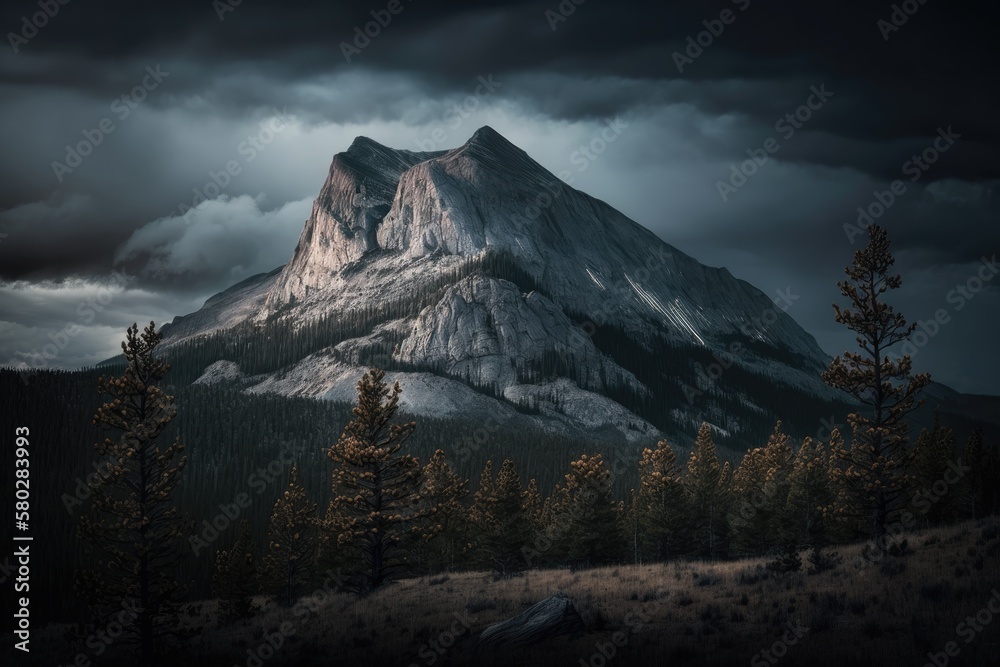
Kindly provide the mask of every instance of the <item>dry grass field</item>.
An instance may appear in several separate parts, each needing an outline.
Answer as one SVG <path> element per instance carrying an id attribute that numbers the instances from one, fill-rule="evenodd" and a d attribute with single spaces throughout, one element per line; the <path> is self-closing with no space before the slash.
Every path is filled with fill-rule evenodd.
<path id="1" fill-rule="evenodd" d="M 934 654 L 938 665 L 1000 666 L 1000 620 L 987 606 L 1000 584 L 1000 522 L 994 519 L 908 534 L 909 553 L 877 563 L 858 564 L 861 545 L 837 548 L 843 564 L 817 575 L 803 571 L 782 574 L 766 570 L 764 559 L 716 563 L 686 562 L 583 570 L 538 570 L 500 581 L 485 573 L 463 572 L 397 582 L 364 599 L 321 589 L 290 609 L 261 598 L 262 612 L 250 621 L 218 625 L 213 601 L 190 605 L 187 622 L 203 631 L 167 660 L 168 664 L 244 666 L 311 665 L 582 665 L 789 665 L 856 667 L 934 664 L 927 654 Z M 475 639 L 484 628 L 560 591 L 573 599 L 589 630 L 585 635 L 557 639 L 521 650 L 476 652 Z M 80 649 L 93 658 L 84 645 L 66 644 L 60 627 L 48 627 L 34 657 L 49 665 L 71 664 Z M 101 658 L 114 657 L 114 644 Z M 107 664 L 99 657 L 92 664 Z"/>

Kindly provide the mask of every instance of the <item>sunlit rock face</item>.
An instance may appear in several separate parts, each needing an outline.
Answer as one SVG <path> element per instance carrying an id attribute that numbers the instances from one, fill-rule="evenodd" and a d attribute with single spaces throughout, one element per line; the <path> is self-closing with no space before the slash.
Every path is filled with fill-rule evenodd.
<path id="1" fill-rule="evenodd" d="M 255 300 L 244 309 L 225 299 L 229 323 L 234 312 L 257 322 L 277 319 L 293 329 L 323 317 L 365 322 L 367 333 L 301 359 L 296 365 L 259 381 L 254 390 L 327 397 L 350 395 L 356 377 L 370 363 L 405 368 L 407 381 L 439 393 L 444 405 L 460 405 L 482 389 L 474 403 L 497 401 L 538 406 L 543 418 L 592 423 L 595 418 L 635 439 L 657 431 L 608 397 L 625 387 L 631 396 L 644 396 L 648 390 L 622 361 L 597 348 L 592 334 L 603 326 L 639 341 L 666 341 L 728 355 L 735 337 L 761 345 L 757 351 L 743 349 L 736 363 L 757 374 L 819 398 L 832 396 L 815 372 L 828 360 L 815 341 L 783 311 L 790 302 L 779 302 L 721 268 L 705 267 L 603 202 L 570 187 L 492 129 L 483 126 L 464 145 L 451 151 L 420 153 L 388 148 L 362 136 L 335 157 L 291 260 L 280 272 L 246 292 Z M 542 377 L 531 369 L 558 357 L 562 364 L 556 376 Z M 700 418 L 681 406 L 663 406 L 682 420 Z M 199 321 L 216 322 L 221 318 L 205 313 L 188 321 L 185 334 Z M 431 410 L 432 401 L 414 400 L 418 409 Z M 670 216 L 670 202 L 664 202 L 664 215 Z"/>

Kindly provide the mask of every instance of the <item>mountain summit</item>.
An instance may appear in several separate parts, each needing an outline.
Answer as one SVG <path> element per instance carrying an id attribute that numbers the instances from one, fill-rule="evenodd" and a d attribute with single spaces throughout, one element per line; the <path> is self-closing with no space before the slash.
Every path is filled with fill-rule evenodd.
<path id="1" fill-rule="evenodd" d="M 232 330 L 247 339 L 248 348 L 283 345 L 281 353 L 256 353 L 253 364 L 227 358 L 223 376 L 244 382 L 249 390 L 337 399 L 350 397 L 355 380 L 369 363 L 385 367 L 404 385 L 404 407 L 418 414 L 498 414 L 572 432 L 598 429 L 632 441 L 667 433 L 688 434 L 702 419 L 713 422 L 722 436 L 742 429 L 741 420 L 773 424 L 777 405 L 801 400 L 819 406 L 837 398 L 817 377 L 827 358 L 813 339 L 765 294 L 721 268 L 705 267 L 605 203 L 570 187 L 489 126 L 478 129 L 464 145 L 449 151 L 415 152 L 390 148 L 361 136 L 335 157 L 291 260 L 278 274 L 256 282 L 254 313 Z M 186 346 L 210 345 L 210 338 L 230 335 L 220 326 L 192 338 L 191 322 L 233 322 L 233 317 L 187 317 Z M 206 377 L 218 380 L 220 368 L 210 368 Z M 247 312 L 229 303 L 227 312 Z"/>

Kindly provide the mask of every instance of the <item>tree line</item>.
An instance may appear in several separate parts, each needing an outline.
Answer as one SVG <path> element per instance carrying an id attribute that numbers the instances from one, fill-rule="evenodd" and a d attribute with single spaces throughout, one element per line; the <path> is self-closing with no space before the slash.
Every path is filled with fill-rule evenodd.
<path id="1" fill-rule="evenodd" d="M 873 534 L 867 522 L 875 496 L 853 493 L 850 473 L 856 456 L 836 429 L 826 442 L 807 437 L 796 444 L 778 422 L 766 443 L 748 451 L 736 468 L 718 457 L 711 424 L 703 423 L 685 465 L 666 439 L 640 452 L 636 484 L 626 501 L 615 499 L 610 468 L 601 454 L 584 454 L 570 464 L 561 481 L 544 497 L 534 479 L 523 480 L 511 458 L 486 461 L 474 492 L 468 479 L 457 474 L 440 448 L 423 464 L 404 447 L 418 425 L 396 418 L 401 387 L 385 383 L 385 371 L 373 368 L 360 379 L 352 418 L 325 454 L 331 464 L 329 502 L 322 508 L 300 483 L 296 467 L 272 508 L 266 531 L 257 532 L 244 520 L 234 544 L 216 552 L 212 582 L 225 614 L 234 618 L 254 615 L 254 596 L 266 592 L 288 606 L 315 589 L 323 573 L 336 572 L 341 590 L 363 596 L 398 577 L 468 569 L 488 569 L 503 577 L 533 567 L 587 567 L 616 563 L 648 563 L 680 558 L 720 559 L 772 553 L 776 567 L 788 569 L 800 550 L 812 547 L 814 568 L 831 559 L 821 549 Z M 123 447 L 120 465 L 82 523 L 81 535 L 103 553 L 102 567 L 87 572 L 104 586 L 95 604 L 138 595 L 150 618 L 134 629 L 144 647 L 172 627 L 168 622 L 183 597 L 170 565 L 183 559 L 184 522 L 171 507 L 172 485 L 185 462 L 179 442 L 160 450 L 154 443 L 173 410 L 168 398 L 154 388 L 165 367 L 148 355 L 156 345 L 145 344 L 121 378 L 102 381 L 101 388 L 115 397 L 98 412 L 97 419 L 121 432 L 120 439 L 106 439 L 100 448 Z M 899 461 L 917 525 L 928 526 L 1000 511 L 1000 449 L 985 445 L 977 430 L 958 452 L 953 432 L 939 423 L 921 432 L 910 452 Z M 151 324 L 142 335 L 154 344 L 157 335 Z M 113 578 L 94 575 L 112 565 Z M 135 348 L 137 331 L 129 331 L 129 348 Z"/>
<path id="2" fill-rule="evenodd" d="M 535 478 L 523 478 L 513 457 L 484 461 L 475 492 L 453 465 L 446 447 L 438 447 L 423 463 L 408 447 L 418 424 L 397 418 L 400 385 L 388 386 L 383 369 L 373 368 L 358 381 L 356 402 L 339 438 L 326 449 L 328 488 L 325 498 L 312 496 L 300 480 L 300 464 L 317 468 L 314 456 L 297 459 L 264 527 L 243 520 L 234 543 L 215 552 L 212 585 L 228 616 L 253 615 L 253 595 L 264 592 L 289 605 L 314 588 L 321 573 L 335 571 L 341 589 L 363 596 L 401 576 L 464 569 L 489 569 L 504 577 L 531 567 L 577 567 L 686 558 L 718 559 L 769 554 L 776 569 L 799 569 L 799 551 L 810 547 L 812 568 L 831 567 L 830 546 L 867 537 L 882 554 L 906 549 L 894 541 L 894 526 L 920 527 L 997 513 L 1000 508 L 1000 450 L 976 429 L 959 452 L 954 433 L 939 420 L 910 443 L 905 419 L 919 404 L 919 391 L 931 381 L 926 374 L 913 374 L 909 357 L 892 360 L 884 351 L 907 338 L 914 328 L 882 300 L 883 293 L 899 286 L 884 229 L 871 227 L 868 246 L 858 252 L 840 288 L 850 305 L 836 308 L 837 320 L 857 333 L 860 351 L 836 357 L 822 374 L 827 383 L 854 396 L 860 409 L 849 415 L 850 445 L 836 428 L 825 441 L 807 437 L 796 443 L 778 421 L 764 444 L 748 451 L 736 467 L 718 455 L 715 427 L 703 422 L 685 464 L 666 439 L 641 450 L 627 500 L 616 494 L 613 470 L 601 452 L 582 452 L 546 493 Z M 179 605 L 188 597 L 186 573 L 201 567 L 184 546 L 196 538 L 194 522 L 177 509 L 187 460 L 185 446 L 169 427 L 177 415 L 175 398 L 163 389 L 169 365 L 155 353 L 162 336 L 151 322 L 141 333 L 134 324 L 125 335 L 122 375 L 98 378 L 98 390 L 106 399 L 92 421 L 103 437 L 96 442 L 104 472 L 97 477 L 78 527 L 84 549 L 75 587 L 93 609 L 95 622 L 116 611 L 123 600 L 135 600 L 140 611 L 128 629 L 147 660 L 176 628 Z"/>

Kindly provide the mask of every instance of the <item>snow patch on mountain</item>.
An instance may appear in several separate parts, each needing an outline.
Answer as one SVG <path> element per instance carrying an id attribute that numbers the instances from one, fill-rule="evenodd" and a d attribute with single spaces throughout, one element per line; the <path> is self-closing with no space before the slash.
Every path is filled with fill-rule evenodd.
<path id="1" fill-rule="evenodd" d="M 247 377 L 241 370 L 238 364 L 232 361 L 226 360 L 219 360 L 206 368 L 204 373 L 193 384 L 210 385 L 222 382 L 240 382 L 245 381 Z"/>

